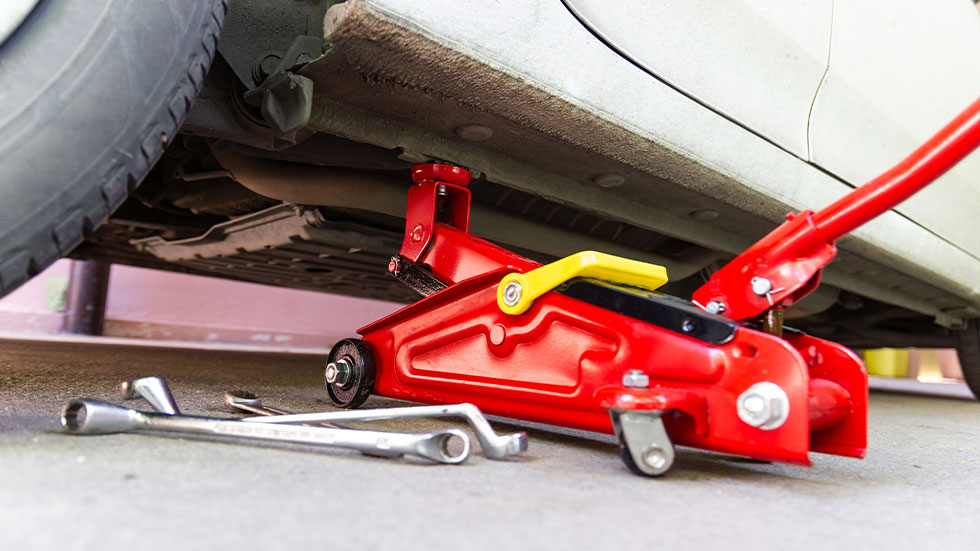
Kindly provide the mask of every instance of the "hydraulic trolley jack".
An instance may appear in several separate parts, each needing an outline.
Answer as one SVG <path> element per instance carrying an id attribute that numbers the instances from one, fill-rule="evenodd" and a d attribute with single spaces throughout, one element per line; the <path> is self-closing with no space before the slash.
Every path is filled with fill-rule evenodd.
<path id="1" fill-rule="evenodd" d="M 790 214 L 787 221 L 720 270 L 689 301 L 653 292 L 668 280 L 665 268 L 587 250 L 544 266 L 467 233 L 470 208 L 469 171 L 445 164 L 415 165 L 408 200 L 406 231 L 400 253 L 388 264 L 390 273 L 422 294 L 425 298 L 359 330 L 363 340 L 344 339 L 332 349 L 325 374 L 327 390 L 335 404 L 357 408 L 370 393 L 430 404 L 471 402 L 487 413 L 618 435 L 623 461 L 638 474 L 663 475 L 674 463 L 674 443 L 764 460 L 810 465 L 810 451 L 861 458 L 866 450 L 868 384 L 863 362 L 846 347 L 782 327 L 781 312 L 817 287 L 821 271 L 834 257 L 838 238 L 893 207 L 942 175 L 980 143 L 980 100 L 897 166 L 822 210 Z"/>

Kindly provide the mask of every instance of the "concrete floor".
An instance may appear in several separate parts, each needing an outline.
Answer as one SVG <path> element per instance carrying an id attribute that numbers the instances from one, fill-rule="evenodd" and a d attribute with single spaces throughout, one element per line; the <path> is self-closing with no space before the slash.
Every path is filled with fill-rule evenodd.
<path id="1" fill-rule="evenodd" d="M 465 549 L 977 549 L 980 536 L 980 403 L 951 399 L 872 393 L 869 457 L 862 461 L 815 454 L 813 468 L 757 463 L 682 448 L 675 469 L 664 479 L 646 479 L 628 474 L 608 436 L 531 429 L 528 456 L 510 462 L 489 461 L 477 453 L 461 467 L 372 458 L 344 451 L 326 453 L 137 435 L 72 436 L 59 432 L 59 410 L 70 397 L 85 396 L 114 400 L 119 381 L 146 375 L 166 376 L 182 408 L 189 414 L 226 415 L 219 402 L 225 390 L 238 387 L 256 391 L 269 403 L 301 411 L 324 409 L 320 356 L 53 343 L 0 341 L 0 549 L 109 549 L 138 545 L 144 548 L 200 548 Z M 455 422 L 432 420 L 396 425 L 407 430 L 447 427 Z M 517 428 L 497 422 L 498 433 Z M 373 399 L 368 405 L 386 405 L 389 401 Z"/>

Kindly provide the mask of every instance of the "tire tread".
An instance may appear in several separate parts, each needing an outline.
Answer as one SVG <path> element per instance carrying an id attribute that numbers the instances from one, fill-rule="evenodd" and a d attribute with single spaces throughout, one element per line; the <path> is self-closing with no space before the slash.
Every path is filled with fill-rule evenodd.
<path id="1" fill-rule="evenodd" d="M 202 18 L 200 29 L 202 38 L 187 56 L 184 73 L 170 89 L 149 122 L 133 144 L 133 150 L 117 149 L 107 168 L 95 181 L 99 183 L 84 192 L 80 200 L 47 214 L 51 223 L 41 225 L 27 241 L 26 246 L 14 244 L 7 250 L 0 244 L 0 296 L 5 295 L 41 271 L 60 257 L 67 255 L 97 228 L 115 210 L 146 175 L 162 154 L 164 146 L 171 141 L 202 86 L 208 68 L 213 58 L 229 0 L 212 0 L 212 6 Z"/>
<path id="2" fill-rule="evenodd" d="M 966 328 L 957 332 L 957 352 L 965 382 L 976 397 L 980 400 L 980 320 L 974 319 L 969 321 Z"/>

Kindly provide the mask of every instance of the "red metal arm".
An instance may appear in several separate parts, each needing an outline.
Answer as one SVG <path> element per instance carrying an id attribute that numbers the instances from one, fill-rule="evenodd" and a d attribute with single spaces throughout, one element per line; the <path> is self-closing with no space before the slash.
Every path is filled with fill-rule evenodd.
<path id="1" fill-rule="evenodd" d="M 776 305 L 789 306 L 817 287 L 820 271 L 835 257 L 837 239 L 897 205 L 937 179 L 980 145 L 980 98 L 928 141 L 891 169 L 816 213 L 808 210 L 796 215 L 790 214 L 787 221 L 714 274 L 709 281 L 694 293 L 693 299 L 711 311 L 723 313 L 730 318 L 742 320 L 757 317 Z"/>
<path id="2" fill-rule="evenodd" d="M 539 264 L 474 236 L 468 233 L 471 197 L 468 187 L 472 174 L 464 168 L 436 163 L 415 165 L 412 170 L 413 185 L 409 190 L 405 237 L 399 254 L 410 262 L 426 265 L 436 277 L 446 284 L 454 284 L 469 278 L 503 268 L 523 272 L 536 268 Z"/>

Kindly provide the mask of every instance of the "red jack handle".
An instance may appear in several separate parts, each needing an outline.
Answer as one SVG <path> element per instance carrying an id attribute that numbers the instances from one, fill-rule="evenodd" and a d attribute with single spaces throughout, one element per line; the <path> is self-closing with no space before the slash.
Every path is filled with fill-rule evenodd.
<path id="1" fill-rule="evenodd" d="M 937 179 L 980 145 L 980 98 L 924 144 L 892 168 L 818 212 L 808 211 L 788 215 L 788 220 L 713 275 L 708 282 L 694 293 L 693 300 L 711 313 L 721 313 L 733 319 L 744 320 L 757 317 L 775 306 L 790 306 L 818 286 L 820 272 L 835 256 L 837 239 L 894 207 Z"/>

